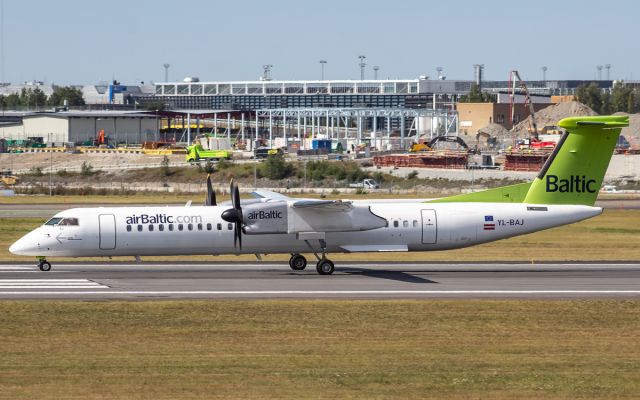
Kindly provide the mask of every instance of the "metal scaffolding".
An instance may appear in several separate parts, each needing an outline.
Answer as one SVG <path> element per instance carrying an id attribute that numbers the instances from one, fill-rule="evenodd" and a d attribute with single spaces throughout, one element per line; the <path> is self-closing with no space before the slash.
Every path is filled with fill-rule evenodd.
<path id="1" fill-rule="evenodd" d="M 432 138 L 439 135 L 458 135 L 458 112 L 447 110 L 388 108 L 279 108 L 277 109 L 260 109 L 255 112 L 256 126 L 264 125 L 268 121 L 267 131 L 269 142 L 272 146 L 276 137 L 283 137 L 285 145 L 291 140 L 300 141 L 305 138 L 342 139 L 355 141 L 356 145 L 373 141 L 384 143 L 389 147 L 393 137 L 399 136 L 398 146 L 405 149 L 406 139 L 415 139 L 427 137 Z"/>

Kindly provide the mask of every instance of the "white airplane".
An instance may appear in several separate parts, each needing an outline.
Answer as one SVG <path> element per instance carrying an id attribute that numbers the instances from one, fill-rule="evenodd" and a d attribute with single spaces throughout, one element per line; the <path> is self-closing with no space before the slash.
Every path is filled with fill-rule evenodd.
<path id="1" fill-rule="evenodd" d="M 621 128 L 628 125 L 628 117 L 624 116 L 566 118 L 558 123 L 566 132 L 536 178 L 531 182 L 433 200 L 363 201 L 296 199 L 272 192 L 255 191 L 256 199 L 241 202 L 237 185 L 231 184 L 232 202 L 228 205 L 217 205 L 209 177 L 206 206 L 124 207 L 79 208 L 62 211 L 14 243 L 9 249 L 13 254 L 38 257 L 41 271 L 49 271 L 52 267 L 47 257 L 133 256 L 138 260 L 143 256 L 182 255 L 259 254 L 290 253 L 289 265 L 294 270 L 303 270 L 308 262 L 301 253 L 312 252 L 317 259 L 316 271 L 324 276 L 334 272 L 334 263 L 327 257 L 328 253 L 433 251 L 462 248 L 572 223 L 599 215 L 603 210 L 594 204 Z"/>

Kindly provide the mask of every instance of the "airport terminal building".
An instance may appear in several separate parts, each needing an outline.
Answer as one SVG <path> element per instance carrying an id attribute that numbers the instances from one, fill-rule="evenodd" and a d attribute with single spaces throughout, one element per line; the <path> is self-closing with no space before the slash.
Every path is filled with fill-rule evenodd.
<path id="1" fill-rule="evenodd" d="M 142 103 L 161 100 L 168 107 L 174 109 L 228 109 L 246 111 L 265 109 L 300 108 L 402 108 L 453 109 L 461 97 L 469 93 L 473 83 L 479 84 L 484 91 L 497 94 L 506 93 L 512 82 L 506 81 L 457 80 L 434 79 L 422 77 L 416 79 L 394 80 L 337 80 L 315 81 L 249 81 L 205 82 L 189 79 L 184 82 L 155 83 L 155 94 L 151 96 L 143 96 L 138 100 Z M 531 94 L 542 97 L 549 97 L 553 95 L 572 95 L 580 85 L 588 85 L 592 81 L 572 80 L 560 81 L 530 81 L 526 83 Z M 602 89 L 612 88 L 613 81 L 596 81 Z"/>

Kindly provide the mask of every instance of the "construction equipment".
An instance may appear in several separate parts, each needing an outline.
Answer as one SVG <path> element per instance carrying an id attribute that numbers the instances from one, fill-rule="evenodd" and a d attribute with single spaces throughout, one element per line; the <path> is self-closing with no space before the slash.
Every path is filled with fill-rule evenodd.
<path id="1" fill-rule="evenodd" d="M 409 151 L 409 152 L 413 153 L 417 152 L 428 151 L 432 150 L 430 146 L 428 144 L 424 143 L 412 143 L 410 148 Z"/>
<path id="2" fill-rule="evenodd" d="M 521 78 L 517 70 L 512 70 L 510 74 L 508 87 L 509 91 L 510 107 L 510 117 L 511 125 L 515 126 L 516 123 L 515 118 L 515 99 L 518 89 L 525 94 L 525 104 L 528 104 L 530 111 L 530 117 L 531 115 L 529 131 L 533 134 L 532 136 L 538 139 L 538 132 L 535 117 L 535 110 L 530 95 L 529 91 L 525 83 Z"/>
<path id="3" fill-rule="evenodd" d="M 214 161 L 223 159 L 230 160 L 232 157 L 230 151 L 224 150 L 209 150 L 205 149 L 200 143 L 188 147 L 187 149 L 186 162 L 197 162 L 205 160 L 209 161 L 212 160 Z"/>
<path id="4" fill-rule="evenodd" d="M 435 137 L 429 141 L 428 146 L 432 149 L 434 149 L 434 147 L 437 143 L 441 142 L 448 143 L 454 143 L 458 145 L 464 149 L 465 150 L 469 150 L 468 146 L 464 141 L 464 140 L 457 136 L 437 136 Z"/>
<path id="5" fill-rule="evenodd" d="M 4 171 L 0 171 L 0 184 L 4 185 L 5 186 L 12 186 L 18 183 L 19 183 L 19 178 L 11 173 L 13 172 L 9 170 L 2 170 Z"/>

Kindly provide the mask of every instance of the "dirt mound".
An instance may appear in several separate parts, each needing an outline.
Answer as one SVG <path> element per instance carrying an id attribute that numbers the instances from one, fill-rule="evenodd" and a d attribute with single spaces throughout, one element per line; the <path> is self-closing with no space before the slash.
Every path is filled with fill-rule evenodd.
<path id="1" fill-rule="evenodd" d="M 629 115 L 629 126 L 622 129 L 621 135 L 623 135 L 631 145 L 632 149 L 640 149 L 640 114 L 629 114 L 620 112 L 613 115 Z"/>
<path id="2" fill-rule="evenodd" d="M 478 130 L 478 134 L 476 136 L 476 144 L 479 149 L 483 150 L 495 148 L 503 148 L 509 145 L 513 139 L 512 133 L 501 125 L 494 123 L 490 123 L 490 124 Z"/>
<path id="3" fill-rule="evenodd" d="M 507 129 L 500 125 L 495 123 L 490 123 L 490 124 L 478 130 L 478 134 L 483 133 L 487 134 L 491 136 L 500 136 L 509 135 L 510 133 Z"/>
<path id="4" fill-rule="evenodd" d="M 544 126 L 555 125 L 563 118 L 579 116 L 590 116 L 599 115 L 587 106 L 579 102 L 572 101 L 570 102 L 563 102 L 549 106 L 541 110 L 536 112 L 535 117 L 538 130 L 541 130 Z M 529 117 L 517 124 L 512 130 L 512 134 L 516 134 L 520 138 L 525 138 L 529 136 L 528 128 L 531 126 L 531 117 Z"/>

